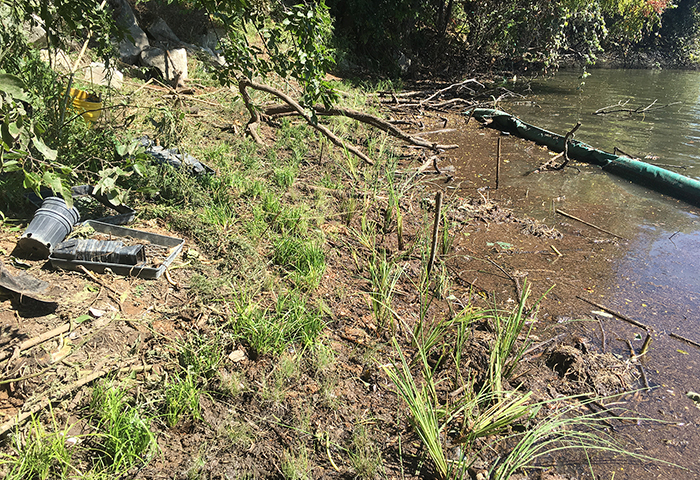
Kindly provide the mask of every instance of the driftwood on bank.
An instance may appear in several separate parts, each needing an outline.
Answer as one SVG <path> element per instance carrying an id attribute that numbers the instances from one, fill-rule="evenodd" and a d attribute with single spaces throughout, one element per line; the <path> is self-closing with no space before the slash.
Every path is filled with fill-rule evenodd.
<path id="1" fill-rule="evenodd" d="M 456 96 L 463 90 L 467 90 L 468 96 L 473 97 L 478 93 L 467 85 L 472 84 L 483 89 L 487 88 L 483 84 L 479 82 L 474 78 L 470 78 L 450 85 L 434 92 L 414 91 L 398 93 L 392 92 L 384 92 L 376 95 L 391 96 L 391 100 L 387 102 L 392 104 L 391 109 L 414 108 L 442 109 L 447 107 L 458 106 L 463 107 L 465 103 L 470 105 L 474 102 L 473 98 L 468 99 L 458 96 L 446 99 L 443 98 L 446 94 L 451 93 Z M 406 101 L 401 101 L 404 99 L 409 99 Z"/>
<path id="2" fill-rule="evenodd" d="M 257 143 L 264 145 L 256 131 L 260 120 L 260 115 L 258 111 L 252 103 L 250 97 L 247 92 L 247 88 L 250 88 L 272 94 L 286 103 L 305 119 L 309 125 L 320 132 L 328 138 L 332 143 L 341 148 L 346 149 L 370 165 L 374 165 L 374 162 L 356 147 L 347 144 L 333 133 L 326 127 L 314 121 L 312 117 L 304 109 L 299 103 L 284 93 L 270 86 L 258 83 L 246 78 L 239 79 L 239 90 L 245 103 L 247 108 L 251 114 L 251 119 L 246 127 L 248 131 Z"/>
<path id="3" fill-rule="evenodd" d="M 396 127 L 395 125 L 376 116 L 346 108 L 340 107 L 327 108 L 321 105 L 317 105 L 313 108 L 317 115 L 326 116 L 344 116 L 379 129 L 412 145 L 435 150 L 445 150 L 457 148 L 459 145 L 442 145 L 428 141 L 418 136 L 413 136 Z M 290 113 L 299 112 L 296 108 L 289 104 L 287 105 L 277 105 L 266 109 L 265 114 L 270 116 L 281 115 Z"/>

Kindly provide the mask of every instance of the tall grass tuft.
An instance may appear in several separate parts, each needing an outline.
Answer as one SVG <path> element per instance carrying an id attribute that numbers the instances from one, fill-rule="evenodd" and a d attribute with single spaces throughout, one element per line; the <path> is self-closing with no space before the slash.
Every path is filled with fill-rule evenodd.
<path id="1" fill-rule="evenodd" d="M 407 405 L 410 413 L 409 420 L 432 460 L 439 478 L 448 478 L 451 469 L 446 454 L 446 448 L 441 437 L 442 427 L 441 419 L 444 415 L 444 411 L 438 400 L 431 370 L 424 349 L 418 349 L 424 378 L 423 386 L 419 386 L 411 371 L 409 364 L 395 339 L 392 339 L 394 347 L 401 361 L 383 369 L 396 388 L 399 396 Z"/>
<path id="2" fill-rule="evenodd" d="M 0 458 L 0 465 L 5 466 L 4 479 L 9 480 L 16 480 L 58 478 L 65 478 L 70 475 L 80 477 L 82 473 L 73 466 L 73 456 L 79 449 L 78 445 L 72 446 L 67 442 L 69 428 L 48 433 L 38 419 L 33 418 L 24 442 L 19 434 L 13 436 L 11 445 L 12 453 L 8 454 L 3 453 Z"/>
<path id="3" fill-rule="evenodd" d="M 285 236 L 275 242 L 273 246 L 274 250 L 272 259 L 274 263 L 283 267 L 290 273 L 290 277 L 298 287 L 308 289 L 314 289 L 319 285 L 326 267 L 324 252 L 318 244 L 312 241 L 299 238 L 292 236 Z"/>
<path id="4" fill-rule="evenodd" d="M 278 354 L 282 352 L 291 344 L 298 343 L 304 346 L 312 346 L 325 326 L 320 312 L 316 309 L 308 307 L 305 299 L 295 292 L 291 292 L 279 297 L 273 309 L 267 309 L 255 304 L 239 305 L 237 314 L 232 320 L 231 324 L 234 336 L 248 345 L 257 355 Z"/>
<path id="5" fill-rule="evenodd" d="M 638 422 L 639 418 L 631 418 L 627 416 L 619 409 L 620 415 L 600 418 L 599 414 L 593 413 L 582 415 L 575 411 L 581 408 L 581 403 L 561 408 L 553 414 L 548 415 L 532 428 L 522 433 L 514 434 L 505 440 L 517 440 L 517 444 L 510 451 L 491 467 L 490 478 L 494 480 L 507 480 L 516 472 L 526 467 L 534 466 L 537 459 L 562 451 L 576 449 L 590 451 L 607 452 L 643 460 L 660 462 L 659 460 L 624 449 L 605 429 L 611 419 L 616 420 Z M 582 402 L 584 404 L 596 401 L 601 399 L 593 399 Z"/>
<path id="6" fill-rule="evenodd" d="M 518 305 L 510 315 L 503 317 L 496 308 L 492 316 L 494 327 L 495 339 L 491 349 L 489 364 L 489 378 L 493 393 L 503 392 L 503 380 L 508 379 L 512 376 L 528 344 L 524 342 L 516 348 L 518 338 L 522 332 L 526 321 L 525 306 L 530 291 L 529 285 L 525 284 Z"/>
<path id="7" fill-rule="evenodd" d="M 377 322 L 377 330 L 380 332 L 390 327 L 392 331 L 396 329 L 393 319 L 392 300 L 396 286 L 403 273 L 403 268 L 397 265 L 386 258 L 386 253 L 382 252 L 381 255 L 375 251 L 372 256 L 367 265 L 371 287 L 370 296 L 372 310 Z"/>
<path id="8" fill-rule="evenodd" d="M 157 452 L 157 445 L 155 437 L 150 428 L 149 422 L 137 408 L 131 405 L 126 391 L 120 387 L 111 383 L 104 383 L 97 386 L 93 391 L 90 407 L 97 421 L 97 428 L 100 433 L 103 455 L 102 460 L 107 468 L 113 472 L 123 472 L 135 465 L 146 462 Z"/>

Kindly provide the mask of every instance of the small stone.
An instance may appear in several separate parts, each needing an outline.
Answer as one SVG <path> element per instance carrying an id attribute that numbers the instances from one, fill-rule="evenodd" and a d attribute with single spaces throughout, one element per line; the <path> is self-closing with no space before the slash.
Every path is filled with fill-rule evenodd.
<path id="1" fill-rule="evenodd" d="M 93 307 L 92 306 L 89 310 L 90 315 L 94 317 L 92 318 L 99 318 L 103 316 L 106 312 L 103 310 L 98 309 Z"/>
<path id="2" fill-rule="evenodd" d="M 228 356 L 229 360 L 234 363 L 237 363 L 242 361 L 246 359 L 246 355 L 244 351 L 242 350 L 233 350 Z"/>
<path id="3" fill-rule="evenodd" d="M 107 69 L 103 63 L 97 62 L 93 62 L 86 68 L 84 76 L 85 80 L 90 81 L 92 84 L 106 86 L 116 89 L 120 89 L 123 85 L 124 76 L 121 72 L 113 68 Z"/>

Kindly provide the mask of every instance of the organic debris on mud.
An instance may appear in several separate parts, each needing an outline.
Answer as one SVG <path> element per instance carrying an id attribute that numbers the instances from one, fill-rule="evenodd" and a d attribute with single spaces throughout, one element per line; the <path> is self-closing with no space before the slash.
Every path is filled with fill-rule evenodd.
<path id="1" fill-rule="evenodd" d="M 483 197 L 473 197 L 462 203 L 457 207 L 457 211 L 453 213 L 453 219 L 460 221 L 464 221 L 471 219 L 486 223 L 513 223 L 521 227 L 521 233 L 543 238 L 556 239 L 560 239 L 563 235 L 555 228 L 547 225 L 537 220 L 526 217 L 515 215 L 512 209 L 506 208 L 494 201 Z"/>

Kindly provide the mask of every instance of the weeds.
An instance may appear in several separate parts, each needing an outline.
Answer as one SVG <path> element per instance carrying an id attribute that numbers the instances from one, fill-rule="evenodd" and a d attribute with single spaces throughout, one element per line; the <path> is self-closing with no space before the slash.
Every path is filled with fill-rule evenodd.
<path id="1" fill-rule="evenodd" d="M 38 419 L 32 418 L 28 433 L 23 442 L 19 434 L 13 436 L 12 447 L 13 454 L 3 454 L 0 463 L 6 467 L 5 480 L 16 480 L 58 478 L 64 478 L 70 474 L 80 476 L 81 472 L 73 466 L 73 457 L 80 448 L 67 439 L 71 438 L 68 434 L 69 428 L 48 432 L 44 428 Z"/>
<path id="2" fill-rule="evenodd" d="M 158 451 L 155 437 L 150 428 L 149 421 L 143 418 L 143 414 L 130 404 L 127 392 L 120 387 L 110 382 L 106 382 L 94 388 L 90 406 L 90 410 L 94 416 L 101 439 L 103 456 L 102 462 L 113 472 L 124 472 L 136 464 L 146 462 Z"/>
<path id="3" fill-rule="evenodd" d="M 181 375 L 175 377 L 165 385 L 164 411 L 163 415 L 167 426 L 171 428 L 176 426 L 183 417 L 195 420 L 201 419 L 200 406 L 200 399 L 201 391 L 197 385 L 195 376 L 189 368 L 188 370 Z"/>
<path id="4" fill-rule="evenodd" d="M 503 392 L 503 387 L 502 383 L 504 379 L 509 379 L 515 370 L 528 344 L 524 342 L 516 349 L 516 343 L 522 331 L 526 321 L 525 304 L 529 295 L 529 285 L 525 284 L 522 295 L 518 304 L 512 314 L 504 318 L 495 308 L 493 318 L 495 338 L 491 351 L 489 362 L 489 376 L 491 388 L 494 393 Z"/>
<path id="5" fill-rule="evenodd" d="M 373 480 L 378 477 L 383 473 L 383 464 L 380 450 L 371 438 L 367 429 L 364 425 L 360 424 L 355 426 L 352 437 L 352 442 L 349 451 L 350 462 L 355 474 L 355 478 L 366 480 Z"/>
<path id="6" fill-rule="evenodd" d="M 284 451 L 281 461 L 281 468 L 284 478 L 290 480 L 305 480 L 311 478 L 311 467 L 308 448 L 303 444 L 294 449 L 288 449 Z"/>
<path id="7" fill-rule="evenodd" d="M 278 354 L 285 350 L 289 344 L 299 343 L 304 346 L 313 344 L 324 326 L 320 312 L 308 307 L 305 300 L 297 293 L 293 292 L 279 298 L 275 305 L 273 310 L 261 308 L 257 305 L 245 305 L 231 322 L 234 336 L 247 344 L 257 355 Z"/>
<path id="8" fill-rule="evenodd" d="M 315 242 L 290 236 L 286 236 L 273 243 L 274 251 L 272 260 L 276 264 L 285 268 L 289 273 L 290 277 L 297 287 L 308 289 L 314 289 L 319 285 L 326 267 L 325 260 L 325 256 L 320 246 Z"/>
<path id="9" fill-rule="evenodd" d="M 395 330 L 395 324 L 393 320 L 392 300 L 395 288 L 403 272 L 403 268 L 390 261 L 387 260 L 385 252 L 380 253 L 374 252 L 367 265 L 371 287 L 370 296 L 372 311 L 377 322 L 377 331 L 381 332 L 389 328 L 393 331 Z"/>

